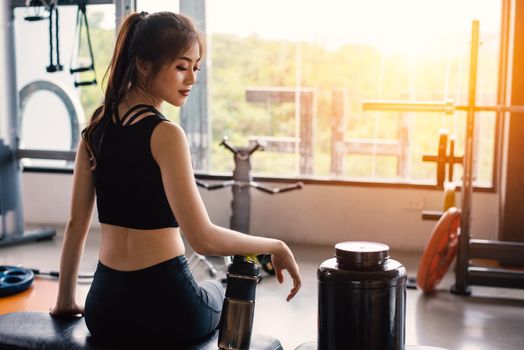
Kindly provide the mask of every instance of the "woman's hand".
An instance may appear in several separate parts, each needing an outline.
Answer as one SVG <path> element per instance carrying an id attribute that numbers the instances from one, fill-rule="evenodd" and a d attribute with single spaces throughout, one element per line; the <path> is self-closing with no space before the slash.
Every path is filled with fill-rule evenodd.
<path id="1" fill-rule="evenodd" d="M 275 272 L 279 283 L 283 283 L 284 277 L 283 270 L 287 270 L 293 280 L 293 287 L 290 292 L 286 299 L 288 301 L 292 299 L 296 295 L 299 290 L 301 286 L 301 280 L 298 266 L 292 253 L 288 246 L 283 242 L 281 242 L 281 248 L 276 252 L 272 254 L 272 261 Z"/>
<path id="2" fill-rule="evenodd" d="M 79 305 L 75 303 L 77 302 L 71 302 L 73 303 L 62 305 L 58 304 L 58 303 L 52 308 L 51 308 L 49 312 L 51 316 L 56 317 L 62 317 L 73 316 L 82 315 L 83 317 L 84 311 L 84 307 Z"/>

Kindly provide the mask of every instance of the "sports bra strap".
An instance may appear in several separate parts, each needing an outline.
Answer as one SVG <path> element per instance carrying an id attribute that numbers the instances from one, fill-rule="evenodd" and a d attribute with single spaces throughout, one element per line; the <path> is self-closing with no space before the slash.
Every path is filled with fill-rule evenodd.
<path id="1" fill-rule="evenodd" d="M 123 118 L 121 118 L 119 117 L 118 108 L 115 108 L 115 112 L 116 120 L 118 124 L 123 125 L 123 123 L 128 116 L 135 111 L 144 108 L 148 108 L 148 109 L 152 108 L 154 109 L 155 108 L 151 106 L 146 104 L 139 104 L 132 107 L 124 114 Z"/>
<path id="2" fill-rule="evenodd" d="M 150 112 L 154 114 L 153 115 L 157 116 L 161 116 L 161 115 L 155 108 L 151 107 L 149 108 L 145 108 L 137 112 L 126 121 L 125 118 L 122 118 L 122 125 L 124 126 L 128 126 L 132 124 L 137 118 L 143 114 Z"/>

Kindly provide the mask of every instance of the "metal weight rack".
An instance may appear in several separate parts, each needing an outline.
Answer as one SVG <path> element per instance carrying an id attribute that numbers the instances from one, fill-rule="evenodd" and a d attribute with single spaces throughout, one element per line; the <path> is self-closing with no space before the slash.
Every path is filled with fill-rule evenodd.
<path id="1" fill-rule="evenodd" d="M 472 239 L 470 234 L 471 214 L 471 201 L 473 189 L 473 169 L 475 113 L 483 111 L 502 112 L 524 113 L 524 106 L 508 105 L 480 106 L 475 104 L 479 39 L 479 20 L 474 20 L 472 27 L 468 98 L 468 104 L 461 106 L 454 105 L 453 101 L 433 102 L 372 101 L 364 102 L 363 106 L 364 110 L 373 111 L 433 112 L 451 114 L 458 110 L 467 112 L 465 147 L 465 152 L 463 156 L 463 168 L 461 214 L 461 221 L 455 280 L 451 290 L 453 293 L 467 295 L 471 293 L 470 285 L 514 288 L 524 288 L 524 272 L 501 268 L 490 268 L 474 266 L 470 263 L 470 259 L 478 258 L 479 259 L 502 260 L 507 263 L 524 264 L 524 243 L 504 241 Z M 443 157 L 441 163 L 446 161 L 446 157 Z"/>

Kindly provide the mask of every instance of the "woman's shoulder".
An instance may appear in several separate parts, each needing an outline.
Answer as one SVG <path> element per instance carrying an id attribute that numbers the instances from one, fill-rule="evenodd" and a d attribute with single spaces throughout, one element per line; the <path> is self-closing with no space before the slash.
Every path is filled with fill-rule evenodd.
<path id="1" fill-rule="evenodd" d="M 153 149 L 158 148 L 163 148 L 178 147 L 182 143 L 187 143 L 186 135 L 182 127 L 173 122 L 167 120 L 157 124 L 152 133 L 151 138 L 151 145 Z"/>
<path id="2" fill-rule="evenodd" d="M 162 122 L 157 125 L 152 134 L 150 144 L 152 154 L 155 160 L 160 164 L 170 164 L 174 161 L 177 162 L 182 161 L 189 157 L 189 145 L 184 130 L 178 125 L 172 122 Z"/>
<path id="3" fill-rule="evenodd" d="M 160 119 L 156 127 L 155 128 L 154 133 L 161 137 L 164 136 L 174 137 L 175 136 L 181 136 L 185 137 L 185 133 L 182 127 L 179 125 L 169 120 L 164 118 L 165 119 Z"/>

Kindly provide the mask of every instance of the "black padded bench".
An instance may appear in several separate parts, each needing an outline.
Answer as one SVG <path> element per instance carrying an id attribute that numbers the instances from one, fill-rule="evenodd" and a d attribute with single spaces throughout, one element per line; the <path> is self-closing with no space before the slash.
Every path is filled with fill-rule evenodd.
<path id="1" fill-rule="evenodd" d="M 427 346 L 413 345 L 407 345 L 404 350 L 448 350 L 443 348 L 437 347 Z M 317 342 L 308 342 L 302 344 L 295 349 L 296 350 L 317 350 Z"/>
<path id="2" fill-rule="evenodd" d="M 5 350 L 31 349 L 46 350 L 109 350 L 114 348 L 103 347 L 95 344 L 90 340 L 90 335 L 83 318 L 62 319 L 52 318 L 49 314 L 41 312 L 17 312 L 0 316 L 0 349 Z M 283 350 L 280 342 L 276 339 L 268 336 L 258 335 L 252 335 L 250 350 Z M 186 349 L 188 350 L 214 350 L 218 349 L 218 331 L 202 342 Z"/>

